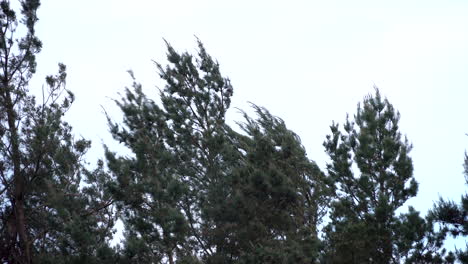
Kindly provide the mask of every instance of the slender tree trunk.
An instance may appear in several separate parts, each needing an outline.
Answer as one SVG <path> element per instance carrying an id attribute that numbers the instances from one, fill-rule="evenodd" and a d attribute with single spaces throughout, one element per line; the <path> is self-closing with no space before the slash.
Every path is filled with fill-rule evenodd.
<path id="1" fill-rule="evenodd" d="M 19 247 L 21 251 L 19 254 L 21 263 L 27 264 L 32 263 L 30 245 L 26 228 L 26 221 L 24 205 L 24 200 L 25 180 L 21 172 L 21 158 L 19 145 L 19 137 L 16 125 L 17 118 L 11 96 L 8 90 L 8 82 L 3 81 L 4 89 L 4 96 L 6 107 L 10 136 L 13 170 L 13 198 L 14 200 L 12 204 L 13 208 L 16 230 L 14 241 L 16 242 L 16 234 L 19 238 Z"/>
<path id="2" fill-rule="evenodd" d="M 172 251 L 170 251 L 167 253 L 168 255 L 169 264 L 174 264 L 174 261 Z"/>

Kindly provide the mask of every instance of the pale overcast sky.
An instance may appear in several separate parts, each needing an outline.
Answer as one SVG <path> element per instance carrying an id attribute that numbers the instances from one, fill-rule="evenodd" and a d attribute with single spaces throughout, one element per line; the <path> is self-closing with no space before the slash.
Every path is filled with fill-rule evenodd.
<path id="1" fill-rule="evenodd" d="M 347 113 L 354 115 L 357 103 L 367 94 L 373 92 L 374 83 L 401 114 L 401 130 L 415 146 L 412 152 L 416 178 L 420 184 L 419 196 L 409 202 L 424 213 L 440 195 L 458 200 L 465 189 L 462 164 L 465 151 L 468 147 L 468 67 L 468 1 L 407 1 L 309 1 L 206 1 L 80 0 L 43 0 L 37 32 L 44 45 L 43 51 L 38 58 L 38 72 L 32 89 L 39 91 L 44 75 L 57 72 L 56 62 L 64 62 L 68 67 L 67 88 L 76 94 L 76 102 L 67 116 L 76 134 L 92 140 L 94 144 L 89 156 L 90 161 L 103 156 L 101 142 L 105 143 L 116 149 L 116 143 L 110 138 L 101 104 L 118 120 L 119 113 L 109 98 L 116 98 L 131 81 L 126 71 L 132 69 L 148 94 L 157 99 L 156 85 L 162 87 L 152 60 L 166 64 L 164 37 L 179 51 L 196 52 L 196 36 L 201 39 L 210 54 L 220 62 L 222 73 L 230 78 L 234 87 L 233 106 L 248 110 L 248 100 L 265 107 L 274 114 L 284 119 L 287 125 L 300 136 L 310 158 L 323 168 L 328 160 L 322 145 L 332 120 L 342 123 Z M 235 109 L 231 109 L 229 119 L 239 119 Z"/>

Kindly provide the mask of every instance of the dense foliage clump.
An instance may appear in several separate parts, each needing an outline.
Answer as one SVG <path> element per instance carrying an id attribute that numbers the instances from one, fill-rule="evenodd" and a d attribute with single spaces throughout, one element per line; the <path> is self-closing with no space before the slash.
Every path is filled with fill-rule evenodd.
<path id="1" fill-rule="evenodd" d="M 445 234 L 436 232 L 431 219 L 423 219 L 413 207 L 409 207 L 408 212 L 397 216 L 396 212 L 410 198 L 416 196 L 418 187 L 413 175 L 413 166 L 410 154 L 411 146 L 406 138 L 402 138 L 398 125 L 400 115 L 388 101 L 382 98 L 378 89 L 375 95 L 367 96 L 359 106 L 353 122 L 348 117 L 341 132 L 337 124 L 331 124 L 331 132 L 324 144 L 332 162 L 327 167 L 333 190 L 330 218 L 330 222 L 324 230 L 325 234 L 323 256 L 323 263 L 402 263 L 412 263 L 421 261 L 425 263 L 438 263 L 443 262 L 445 251 L 439 251 Z"/>
<path id="2" fill-rule="evenodd" d="M 207 53 L 200 42 L 198 56 L 194 57 L 187 53 L 179 54 L 168 44 L 169 65 L 165 67 L 158 64 L 160 75 L 168 84 L 160 93 L 162 105 L 157 104 L 143 93 L 141 86 L 136 82 L 117 103 L 125 115 L 122 126 L 111 121 L 111 132 L 116 140 L 125 144 L 135 155 L 124 157 L 108 151 L 107 156 L 109 167 L 115 177 L 117 183 L 114 194 L 122 211 L 127 228 L 126 239 L 123 251 L 126 258 L 149 261 L 166 259 L 171 263 L 177 260 L 214 263 L 249 262 L 310 262 L 316 257 L 318 241 L 317 228 L 324 211 L 324 188 L 322 182 L 323 175 L 315 164 L 308 159 L 297 135 L 287 129 L 283 121 L 273 116 L 265 109 L 254 106 L 259 119 L 252 119 L 245 113 L 245 121 L 241 125 L 243 132 L 237 132 L 225 123 L 225 114 L 229 107 L 233 89 L 228 79 L 221 76 L 218 64 Z"/>

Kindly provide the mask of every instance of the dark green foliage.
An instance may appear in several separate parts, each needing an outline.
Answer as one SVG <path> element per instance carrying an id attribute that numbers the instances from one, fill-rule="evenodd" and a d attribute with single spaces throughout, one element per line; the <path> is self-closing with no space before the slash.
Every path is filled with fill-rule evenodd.
<path id="1" fill-rule="evenodd" d="M 220 226 L 225 226 L 220 235 L 224 240 L 225 252 L 216 252 L 224 255 L 223 262 L 252 263 L 310 263 L 314 261 L 318 250 L 317 225 L 321 222 L 326 200 L 324 196 L 323 175 L 315 164 L 308 159 L 298 136 L 287 128 L 282 120 L 273 116 L 265 109 L 253 106 L 259 118 L 253 119 L 244 114 L 245 122 L 240 124 L 246 135 L 238 135 L 238 149 L 244 154 L 239 157 L 241 164 L 231 177 L 230 182 L 231 189 L 229 195 L 225 201 L 225 208 L 218 213 L 216 221 Z"/>
<path id="2" fill-rule="evenodd" d="M 358 105 L 358 110 L 353 122 L 347 119 L 342 133 L 336 123 L 331 126 L 332 135 L 327 136 L 324 146 L 331 159 L 328 169 L 330 179 L 334 181 L 335 194 L 331 209 L 331 221 L 325 229 L 324 254 L 323 263 L 399 263 L 415 254 L 424 254 L 437 256 L 442 237 L 434 233 L 431 222 L 420 217 L 413 208 L 398 218 L 394 213 L 409 199 L 417 194 L 417 184 L 413 176 L 412 159 L 408 155 L 412 147 L 406 139 L 402 139 L 398 126 L 399 114 L 386 99 L 382 99 L 377 89 L 375 96 L 366 97 L 362 105 Z M 430 235 L 432 240 L 426 244 L 425 235 Z M 413 251 L 420 247 L 418 251 Z"/>
<path id="3" fill-rule="evenodd" d="M 444 230 L 437 231 L 435 223 L 431 217 L 422 218 L 414 208 L 410 206 L 407 213 L 401 214 L 395 222 L 395 237 L 394 244 L 396 255 L 395 260 L 399 259 L 407 263 L 454 263 L 454 256 L 452 252 L 447 252 L 443 247 L 443 243 L 446 236 Z"/>
<path id="4" fill-rule="evenodd" d="M 116 177 L 118 183 L 113 189 L 114 196 L 123 212 L 122 216 L 127 227 L 124 257 L 130 261 L 149 263 L 153 261 L 160 261 L 163 257 L 173 256 L 173 252 L 185 247 L 188 228 L 187 224 L 178 204 L 183 194 L 187 192 L 187 187 L 177 176 L 175 158 L 165 143 L 165 135 L 167 126 L 163 111 L 143 94 L 139 85 L 134 82 L 134 91 L 126 90 L 126 96 L 118 103 L 124 114 L 124 121 L 125 127 L 120 127 L 114 124 L 111 125 L 111 131 L 115 139 L 122 143 L 134 153 L 134 157 L 117 157 L 115 153 L 108 151 L 106 155 L 110 169 Z"/>
<path id="5" fill-rule="evenodd" d="M 142 240 L 148 250 L 138 255 L 134 254 L 135 258 L 145 255 L 152 256 L 153 261 L 164 258 L 172 263 L 174 257 L 187 260 L 196 255 L 209 255 L 213 252 L 201 234 L 203 230 L 211 228 L 202 218 L 202 208 L 209 203 L 208 199 L 222 188 L 220 179 L 229 172 L 230 168 L 226 166 L 227 152 L 224 118 L 225 112 L 229 106 L 232 89 L 228 80 L 220 76 L 218 63 L 214 62 L 199 42 L 199 55 L 195 60 L 189 53 L 179 54 L 168 44 L 168 59 L 171 64 L 165 68 L 158 64 L 160 75 L 168 84 L 161 93 L 162 107 L 157 105 L 143 94 L 139 85 L 135 83 L 133 91 L 127 89 L 126 96 L 118 103 L 124 114 L 124 128 L 111 123 L 111 131 L 115 138 L 126 145 L 136 156 L 131 158 L 118 158 L 108 151 L 109 166 L 116 176 L 119 184 L 116 193 L 116 198 L 122 201 L 122 205 L 125 209 L 125 221 L 129 230 L 127 242 L 136 243 Z M 127 243 L 127 249 L 135 247 Z"/>
<path id="6" fill-rule="evenodd" d="M 212 221 L 214 227 L 207 234 L 208 242 L 216 248 L 216 252 L 205 259 L 207 263 L 310 263 L 316 258 L 318 242 L 316 228 L 321 219 L 325 201 L 320 183 L 323 175 L 315 164 L 308 160 L 297 135 L 287 129 L 283 121 L 273 116 L 265 109 L 254 106 L 259 119 L 253 119 L 244 114 L 246 121 L 240 125 L 245 134 L 232 134 L 238 153 L 238 161 L 231 173 L 222 179 L 225 186 L 217 199 L 213 198 L 211 207 L 205 207 L 204 216 Z"/>
<path id="7" fill-rule="evenodd" d="M 22 18 L 18 18 L 16 12 L 10 8 L 9 0 L 0 2 L 0 158 L 0 263 L 96 263 L 100 257 L 112 256 L 112 251 L 105 245 L 111 235 L 113 223 L 113 214 L 109 207 L 111 201 L 105 190 L 108 179 L 101 166 L 94 171 L 87 171 L 83 166 L 82 159 L 90 145 L 89 141 L 82 139 L 75 140 L 71 132 L 71 126 L 61 119 L 74 100 L 73 94 L 64 88 L 66 76 L 65 66 L 60 63 L 58 75 L 46 77 L 47 87 L 40 102 L 33 96 L 29 95 L 28 84 L 36 69 L 35 55 L 41 50 L 41 43 L 35 35 L 34 28 L 37 18 L 36 13 L 40 1 L 20 1 Z M 26 32 L 22 38 L 16 36 L 17 32 Z"/>
<path id="8" fill-rule="evenodd" d="M 352 121 L 347 119 L 342 130 L 334 123 L 324 145 L 331 160 L 326 176 L 313 161 L 309 160 L 298 136 L 286 127 L 286 123 L 263 108 L 253 105 L 255 119 L 244 112 L 244 120 L 238 123 L 241 131 L 236 131 L 225 123 L 225 116 L 230 106 L 233 89 L 229 79 L 222 76 L 219 65 L 207 52 L 199 40 L 197 54 L 179 53 L 167 43 L 169 66 L 156 65 L 160 76 L 166 84 L 159 94 L 161 101 L 160 105 L 147 97 L 131 72 L 133 86 L 116 102 L 123 114 L 122 124 L 115 123 L 108 117 L 111 135 L 130 151 L 128 156 L 105 149 L 107 168 L 101 160 L 93 171 L 85 168 L 83 158 L 91 144 L 87 139 L 74 139 L 71 126 L 62 119 L 74 100 L 73 94 L 65 89 L 66 67 L 60 63 L 58 75 L 46 77 L 47 86 L 40 101 L 29 94 L 29 82 L 36 69 L 36 55 L 43 45 L 34 32 L 40 0 L 20 0 L 21 19 L 10 6 L 10 1 L 0 0 L 0 263 L 7 263 L 265 263 L 453 263 L 457 260 L 468 264 L 468 250 L 447 252 L 442 248 L 447 232 L 455 237 L 468 235 L 467 215 L 468 195 L 463 195 L 461 204 L 441 199 L 425 219 L 411 206 L 406 213 L 396 214 L 406 201 L 417 194 L 418 186 L 413 176 L 413 165 L 409 154 L 411 146 L 398 130 L 399 114 L 379 92 L 364 99 Z M 112 249 L 109 245 L 117 212 L 125 224 L 125 238 L 122 245 Z M 465 173 L 468 182 L 468 157 L 465 157 Z M 322 223 L 327 211 L 330 219 Z"/>
<path id="9" fill-rule="evenodd" d="M 246 121 L 241 126 L 245 134 L 236 133 L 224 121 L 233 91 L 230 80 L 221 76 L 218 64 L 207 53 L 199 41 L 198 56 L 194 57 L 187 53 L 178 54 L 169 44 L 167 56 L 170 64 L 166 67 L 157 64 L 161 77 L 167 84 L 161 92 L 161 107 L 146 97 L 136 82 L 117 103 L 124 115 L 123 126 L 110 122 L 112 136 L 131 150 L 133 156 L 119 157 L 114 153 L 107 152 L 109 167 L 117 178 L 114 194 L 122 209 L 127 231 L 123 253 L 125 261 L 196 263 L 200 261 L 208 263 L 309 263 L 316 258 L 318 244 L 317 229 L 325 210 L 323 175 L 315 164 L 308 160 L 297 135 L 287 129 L 283 121 L 271 115 L 264 109 L 254 107 L 259 117 L 256 121 L 245 115 Z"/>
<path id="10" fill-rule="evenodd" d="M 430 215 L 440 224 L 444 230 L 454 237 L 466 237 L 468 234 L 468 194 L 462 195 L 460 204 L 455 203 L 454 201 L 446 200 L 442 198 L 435 204 L 433 209 L 430 211 Z M 468 248 L 464 248 L 466 249 L 456 251 L 457 259 L 462 263 L 468 263 Z M 465 179 L 467 185 L 468 183 L 468 155 L 465 154 L 464 169 Z"/>
<path id="11" fill-rule="evenodd" d="M 166 67 L 158 66 L 160 77 L 168 83 L 161 95 L 161 99 L 166 112 L 166 117 L 169 123 L 167 134 L 168 138 L 167 143 L 172 149 L 178 164 L 177 171 L 183 182 L 187 184 L 188 191 L 181 202 L 182 209 L 190 227 L 190 239 L 195 245 L 195 251 L 200 253 L 205 258 L 209 258 L 215 250 L 209 236 L 215 226 L 210 211 L 213 207 L 217 207 L 227 194 L 226 178 L 231 174 L 238 155 L 229 135 L 230 128 L 225 124 L 225 115 L 230 105 L 233 89 L 229 80 L 221 75 L 218 63 L 212 59 L 200 42 L 198 42 L 198 54 L 196 58 L 187 53 L 179 54 L 168 44 L 168 60 L 171 64 Z"/>

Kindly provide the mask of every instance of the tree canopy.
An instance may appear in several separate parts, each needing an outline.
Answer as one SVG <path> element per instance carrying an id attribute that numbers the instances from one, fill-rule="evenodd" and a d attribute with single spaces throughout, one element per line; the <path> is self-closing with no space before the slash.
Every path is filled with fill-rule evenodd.
<path id="1" fill-rule="evenodd" d="M 357 113 L 352 122 L 347 117 L 341 132 L 338 124 L 333 123 L 330 128 L 332 133 L 328 135 L 324 145 L 331 161 L 327 168 L 334 192 L 331 205 L 330 221 L 324 230 L 325 234 L 325 245 L 323 259 L 324 263 L 402 263 L 413 263 L 418 261 L 436 263 L 444 261 L 445 251 L 441 250 L 444 234 L 435 230 L 431 220 L 422 218 L 416 210 L 410 206 L 408 212 L 397 216 L 396 212 L 410 198 L 417 194 L 418 185 L 414 178 L 412 160 L 409 154 L 412 147 L 406 138 L 402 138 L 398 124 L 400 115 L 389 101 L 381 96 L 377 88 L 375 94 L 365 97 L 362 104 L 358 104 Z M 446 261 L 451 261 L 451 254 Z"/>
<path id="2" fill-rule="evenodd" d="M 91 145 L 87 139 L 77 139 L 73 136 L 71 126 L 62 119 L 74 100 L 73 94 L 65 88 L 66 66 L 60 63 L 58 74 L 46 77 L 46 87 L 42 91 L 43 96 L 39 99 L 31 95 L 29 83 L 36 69 L 36 55 L 41 49 L 42 44 L 35 34 L 35 26 L 38 19 L 36 15 L 39 4 L 39 0 L 20 1 L 20 13 L 13 9 L 8 1 L 0 1 L 0 245 L 0 258 L 2 263 L 94 263 L 100 254 L 106 255 L 109 240 L 114 223 L 114 214 L 110 207 L 112 200 L 105 190 L 109 180 L 101 162 L 96 170 L 90 171 L 85 168 L 82 158 Z M 25 32 L 22 36 L 18 32 Z"/>
<path id="3" fill-rule="evenodd" d="M 63 119 L 75 100 L 73 93 L 66 88 L 66 66 L 59 62 L 58 73 L 46 77 L 42 90 L 29 86 L 36 69 L 36 56 L 43 46 L 35 31 L 40 0 L 22 0 L 15 5 L 6 0 L 0 0 L 0 262 L 20 264 L 45 263 L 355 263 L 468 263 L 468 251 L 464 249 L 451 252 L 444 248 L 446 236 L 465 237 L 468 233 L 467 215 L 468 195 L 463 195 L 459 203 L 441 198 L 425 217 L 411 205 L 406 208 L 408 199 L 417 196 L 418 186 L 413 174 L 412 145 L 399 128 L 400 114 L 377 88 L 359 103 L 355 114 L 341 125 L 333 122 L 323 145 L 330 159 L 324 170 L 308 156 L 299 136 L 287 126 L 285 121 L 258 105 L 251 104 L 251 109 L 239 110 L 243 118 L 231 125 L 225 120 L 235 91 L 230 79 L 222 74 L 219 64 L 198 40 L 195 54 L 177 51 L 166 41 L 167 64 L 156 63 L 157 74 L 166 85 L 148 95 L 130 70 L 132 84 L 115 102 L 121 113 L 122 121 L 107 114 L 110 135 L 127 150 L 115 151 L 115 144 L 107 142 L 102 158 L 93 166 L 84 158 L 91 145 L 89 140 L 75 137 L 72 126 Z M 118 218 L 124 223 L 123 237 L 113 237 Z M 465 156 L 465 175 L 468 184 L 468 156 Z M 119 239 L 121 243 L 110 243 Z"/>

